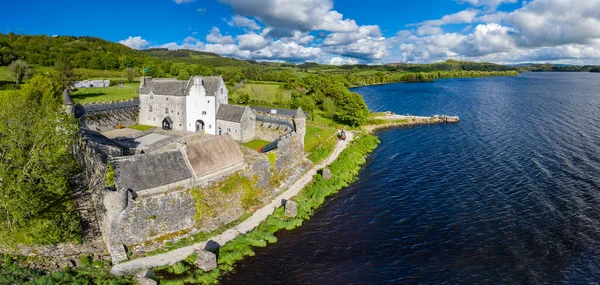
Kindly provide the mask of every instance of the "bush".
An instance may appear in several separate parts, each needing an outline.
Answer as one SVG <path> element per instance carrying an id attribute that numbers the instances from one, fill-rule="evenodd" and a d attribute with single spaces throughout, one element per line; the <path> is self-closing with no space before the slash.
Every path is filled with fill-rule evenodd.
<path id="1" fill-rule="evenodd" d="M 152 271 L 161 279 L 161 284 L 171 284 L 169 282 L 182 282 L 179 284 L 216 284 L 223 273 L 230 272 L 234 269 L 233 265 L 245 257 L 256 255 L 251 247 L 263 247 L 278 240 L 273 234 L 280 230 L 290 230 L 302 225 L 304 219 L 308 219 L 320 205 L 324 202 L 326 197 L 336 193 L 354 181 L 361 167 L 366 161 L 366 157 L 380 143 L 376 137 L 366 134 L 356 138 L 340 155 L 338 159 L 329 165 L 333 175 L 332 179 L 325 181 L 317 174 L 313 183 L 305 187 L 294 200 L 298 203 L 298 216 L 294 218 L 285 217 L 283 207 L 277 208 L 274 213 L 256 228 L 247 234 L 241 235 L 219 248 L 218 268 L 206 273 L 200 270 L 189 272 L 182 268 L 193 268 L 194 257 L 190 256 L 184 261 L 175 265 L 158 268 Z"/>

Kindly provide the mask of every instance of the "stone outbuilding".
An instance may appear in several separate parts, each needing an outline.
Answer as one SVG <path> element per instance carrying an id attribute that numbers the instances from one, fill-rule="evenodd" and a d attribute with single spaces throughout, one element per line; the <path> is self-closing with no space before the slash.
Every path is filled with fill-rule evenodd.
<path id="1" fill-rule="evenodd" d="M 217 124 L 217 135 L 230 134 L 235 141 L 246 142 L 251 141 L 256 136 L 256 114 L 247 106 L 242 106 L 228 105 L 222 104 L 219 109 L 216 116 Z"/>

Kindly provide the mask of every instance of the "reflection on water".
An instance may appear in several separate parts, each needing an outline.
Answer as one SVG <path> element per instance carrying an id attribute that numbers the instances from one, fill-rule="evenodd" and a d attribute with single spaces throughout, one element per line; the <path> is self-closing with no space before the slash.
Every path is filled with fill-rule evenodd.
<path id="1" fill-rule="evenodd" d="M 353 91 L 363 94 L 371 110 L 424 115 L 444 114 L 461 116 L 460 124 L 427 126 L 390 130 L 379 133 L 382 143 L 370 158 L 358 181 L 331 199 L 299 229 L 278 234 L 279 242 L 257 251 L 257 255 L 238 264 L 236 272 L 224 278 L 223 284 L 557 284 L 589 284 L 600 279 L 600 74 L 568 73 L 530 73 L 518 77 L 450 80 L 419 84 L 396 84 L 358 88 Z"/>

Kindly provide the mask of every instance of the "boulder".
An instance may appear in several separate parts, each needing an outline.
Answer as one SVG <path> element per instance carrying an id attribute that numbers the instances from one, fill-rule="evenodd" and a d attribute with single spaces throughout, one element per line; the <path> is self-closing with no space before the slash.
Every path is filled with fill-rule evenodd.
<path id="1" fill-rule="evenodd" d="M 287 217 L 296 217 L 298 212 L 298 207 L 296 202 L 289 200 L 287 201 L 286 202 L 284 208 L 284 215 Z"/>
<path id="2" fill-rule="evenodd" d="M 332 176 L 331 171 L 329 168 L 324 168 L 322 171 L 322 178 L 325 180 L 330 180 Z"/>
<path id="3" fill-rule="evenodd" d="M 155 285 L 159 284 L 154 280 L 149 277 L 150 276 L 150 272 L 148 271 L 143 271 L 136 275 L 136 281 L 137 281 L 139 285 Z"/>
<path id="4" fill-rule="evenodd" d="M 197 264 L 196 264 L 198 268 L 206 272 L 210 271 L 216 268 L 217 266 L 217 258 L 215 254 L 211 252 L 206 249 L 202 249 L 204 250 L 197 251 L 198 258 L 197 260 Z"/>

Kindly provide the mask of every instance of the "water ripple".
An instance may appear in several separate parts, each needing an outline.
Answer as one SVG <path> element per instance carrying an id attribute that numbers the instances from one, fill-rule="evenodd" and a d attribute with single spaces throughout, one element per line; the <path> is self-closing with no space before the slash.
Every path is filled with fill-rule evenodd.
<path id="1" fill-rule="evenodd" d="M 372 110 L 425 115 L 445 114 L 462 116 L 460 124 L 413 127 L 380 132 L 381 145 L 373 154 L 358 181 L 331 199 L 299 229 L 277 234 L 279 242 L 257 251 L 257 255 L 236 265 L 236 272 L 223 280 L 224 284 L 570 284 L 597 284 L 600 279 L 600 118 L 600 74 L 532 73 L 518 77 L 447 80 L 424 84 L 397 84 L 357 88 Z"/>

